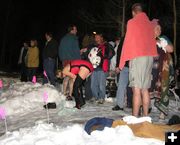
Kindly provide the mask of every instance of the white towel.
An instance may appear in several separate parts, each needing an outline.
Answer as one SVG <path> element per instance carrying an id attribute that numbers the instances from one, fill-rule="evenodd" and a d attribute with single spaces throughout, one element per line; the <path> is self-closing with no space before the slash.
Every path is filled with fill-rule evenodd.
<path id="1" fill-rule="evenodd" d="M 134 124 L 141 123 L 147 121 L 151 123 L 152 123 L 151 117 L 142 117 L 138 118 L 134 116 L 125 116 L 124 118 L 123 116 L 123 121 L 124 121 L 128 124 Z"/>

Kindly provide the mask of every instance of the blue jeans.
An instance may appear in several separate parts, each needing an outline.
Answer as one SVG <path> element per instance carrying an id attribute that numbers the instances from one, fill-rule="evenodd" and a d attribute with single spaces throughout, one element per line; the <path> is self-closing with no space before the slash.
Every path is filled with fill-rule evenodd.
<path id="1" fill-rule="evenodd" d="M 52 85 L 55 85 L 55 63 L 56 63 L 55 59 L 50 58 L 46 58 L 45 60 L 44 58 L 43 66 L 44 70 L 45 70 L 48 77 L 49 78 L 47 79 L 44 75 L 43 84 L 44 84 L 48 83 L 48 79 L 49 79 L 49 80 Z"/>
<path id="2" fill-rule="evenodd" d="M 128 67 L 124 67 L 121 71 L 119 77 L 118 85 L 118 89 L 116 94 L 116 98 L 117 104 L 120 108 L 123 108 L 124 106 L 124 101 L 126 90 L 127 84 L 128 86 L 129 78 L 129 69 Z"/>
<path id="3" fill-rule="evenodd" d="M 102 69 L 100 70 L 96 70 L 92 73 L 91 78 L 91 88 L 93 97 L 95 97 L 97 99 L 103 99 L 105 98 L 106 90 L 106 81 L 107 73 L 105 73 Z"/>

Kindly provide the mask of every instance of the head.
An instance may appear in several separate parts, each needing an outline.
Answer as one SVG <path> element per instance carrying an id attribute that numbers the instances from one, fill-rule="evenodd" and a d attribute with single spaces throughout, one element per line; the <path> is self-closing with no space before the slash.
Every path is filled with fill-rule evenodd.
<path id="1" fill-rule="evenodd" d="M 118 45 L 120 41 L 120 37 L 116 37 L 115 40 L 115 44 Z"/>
<path id="2" fill-rule="evenodd" d="M 95 35 L 95 41 L 97 44 L 101 44 L 104 43 L 104 38 L 102 33 L 99 33 Z"/>
<path id="3" fill-rule="evenodd" d="M 28 42 L 24 42 L 23 45 L 26 49 L 28 46 Z"/>
<path id="4" fill-rule="evenodd" d="M 46 32 L 45 35 L 45 37 L 47 41 L 51 40 L 53 36 L 51 32 Z"/>
<path id="5" fill-rule="evenodd" d="M 77 33 L 77 29 L 76 25 L 70 25 L 68 28 L 68 33 L 76 35 Z"/>
<path id="6" fill-rule="evenodd" d="M 155 37 L 159 37 L 161 34 L 161 26 L 159 24 L 155 27 L 154 32 L 155 30 Z"/>
<path id="7" fill-rule="evenodd" d="M 159 37 L 161 34 L 161 27 L 159 23 L 159 20 L 157 19 L 153 19 L 151 22 L 153 26 L 155 34 L 155 38 Z"/>
<path id="8" fill-rule="evenodd" d="M 57 70 L 56 73 L 56 77 L 61 79 L 65 77 L 65 76 L 62 71 L 63 70 Z"/>
<path id="9" fill-rule="evenodd" d="M 138 3 L 134 3 L 136 4 L 133 4 L 132 9 L 132 16 L 134 17 L 138 14 L 144 11 L 143 10 L 142 4 Z"/>
<path id="10" fill-rule="evenodd" d="M 32 47 L 36 47 L 37 45 L 37 40 L 33 39 L 30 41 L 30 46 Z"/>

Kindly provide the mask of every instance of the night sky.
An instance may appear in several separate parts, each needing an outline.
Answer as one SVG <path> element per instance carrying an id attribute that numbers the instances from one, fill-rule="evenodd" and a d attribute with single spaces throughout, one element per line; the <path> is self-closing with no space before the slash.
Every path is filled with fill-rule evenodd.
<path id="1" fill-rule="evenodd" d="M 41 51 L 45 42 L 44 33 L 48 31 L 53 32 L 55 38 L 58 42 L 62 36 L 66 33 L 66 29 L 69 24 L 76 24 L 79 30 L 78 35 L 81 41 L 83 35 L 88 32 L 95 31 L 98 29 L 92 26 L 91 28 L 83 21 L 79 17 L 78 10 L 83 9 L 87 11 L 93 15 L 99 14 L 103 14 L 103 2 L 106 2 L 108 0 L 2 0 L 0 7 L 0 31 L 1 35 L 0 38 L 0 50 L 3 46 L 3 41 L 7 40 L 6 41 L 6 52 L 7 59 L 6 61 L 8 66 L 12 69 L 17 68 L 17 61 L 20 49 L 23 41 L 28 40 L 34 38 L 38 40 L 40 49 Z M 150 13 L 148 14 L 150 18 L 157 17 L 155 18 L 162 17 L 167 20 L 165 24 L 166 24 L 166 32 L 172 40 L 173 32 L 171 27 L 173 19 L 173 14 L 171 9 L 168 3 L 164 3 L 163 0 L 128 0 L 126 11 L 126 21 L 131 17 L 131 13 L 130 8 L 133 3 L 138 2 L 144 2 L 146 7 L 150 6 Z M 149 1 L 153 1 L 151 3 L 149 6 Z M 6 66 L 4 64 L 1 68 Z M 111 32 L 111 30 L 108 31 Z"/>

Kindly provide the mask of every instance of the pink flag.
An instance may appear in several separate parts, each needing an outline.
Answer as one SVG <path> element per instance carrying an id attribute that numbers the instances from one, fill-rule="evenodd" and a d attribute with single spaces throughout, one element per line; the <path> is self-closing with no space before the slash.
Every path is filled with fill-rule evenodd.
<path id="1" fill-rule="evenodd" d="M 45 72 L 45 69 L 43 73 L 46 78 L 48 78 L 47 75 L 46 70 Z"/>
<path id="2" fill-rule="evenodd" d="M 0 81 L 0 88 L 4 87 L 3 86 L 3 83 L 1 79 Z"/>
<path id="3" fill-rule="evenodd" d="M 36 77 L 37 76 L 33 76 L 32 82 L 35 84 L 37 82 Z"/>
<path id="4" fill-rule="evenodd" d="M 44 92 L 43 97 L 44 102 L 47 103 L 48 99 L 48 93 L 46 92 Z"/>
<path id="5" fill-rule="evenodd" d="M 5 109 L 2 107 L 0 107 L 0 119 L 5 119 L 6 117 Z"/>

